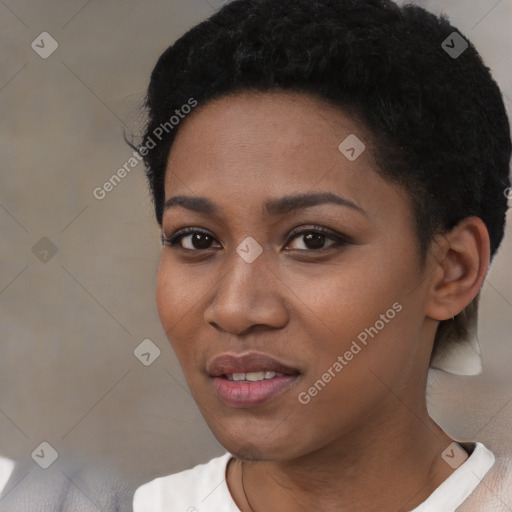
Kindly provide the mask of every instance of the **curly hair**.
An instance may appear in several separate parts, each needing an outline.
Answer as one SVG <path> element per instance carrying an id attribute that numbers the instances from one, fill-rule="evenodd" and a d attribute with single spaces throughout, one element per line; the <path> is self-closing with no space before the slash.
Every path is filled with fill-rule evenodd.
<path id="1" fill-rule="evenodd" d="M 269 92 L 279 90 L 310 94 L 343 109 L 364 125 L 374 138 L 372 151 L 381 176 L 405 189 L 411 201 L 422 265 L 434 236 L 449 230 L 466 217 L 479 216 L 488 228 L 492 259 L 503 238 L 507 206 L 506 188 L 510 187 L 509 166 L 511 147 L 509 123 L 500 90 L 473 45 L 462 35 L 468 46 L 459 56 L 450 55 L 442 45 L 457 31 L 444 16 L 437 16 L 415 5 L 399 6 L 390 0 L 234 0 L 205 21 L 190 29 L 161 55 L 152 73 L 145 103 L 149 115 L 143 141 L 147 141 L 159 130 L 158 143 L 150 150 L 142 145 L 134 148 L 141 150 L 158 223 L 162 225 L 165 171 L 169 153 L 180 125 L 170 126 L 169 119 L 193 98 L 200 108 L 215 98 L 245 91 Z M 453 319 L 440 322 L 434 343 L 433 358 L 449 341 L 464 341 L 476 324 L 478 294 L 471 304 Z"/>

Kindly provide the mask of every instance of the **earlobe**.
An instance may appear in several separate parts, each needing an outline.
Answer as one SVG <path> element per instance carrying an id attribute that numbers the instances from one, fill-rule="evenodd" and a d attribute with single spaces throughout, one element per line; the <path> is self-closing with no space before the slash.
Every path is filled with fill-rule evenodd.
<path id="1" fill-rule="evenodd" d="M 450 231 L 442 235 L 444 240 L 436 246 L 437 254 L 435 267 L 431 273 L 430 288 L 428 294 L 425 314 L 430 318 L 441 321 L 451 318 L 461 312 L 473 299 L 478 293 L 483 283 L 488 269 L 490 258 L 490 244 L 488 231 L 482 220 L 478 217 L 469 217 L 464 219 Z"/>

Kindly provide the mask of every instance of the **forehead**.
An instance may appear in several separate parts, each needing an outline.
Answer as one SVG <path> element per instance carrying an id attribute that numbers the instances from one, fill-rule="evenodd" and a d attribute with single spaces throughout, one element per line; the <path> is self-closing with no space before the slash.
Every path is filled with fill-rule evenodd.
<path id="1" fill-rule="evenodd" d="M 377 196 L 385 207 L 401 191 L 378 175 L 372 153 L 373 145 L 367 129 L 341 109 L 313 96 L 284 92 L 248 93 L 223 97 L 199 107 L 181 124 L 169 155 L 166 173 L 166 197 L 181 194 L 213 197 L 221 204 L 239 205 L 246 207 L 253 203 L 261 204 L 264 199 L 308 191 L 334 192 L 348 198 L 364 209 L 370 210 Z M 347 145 L 355 148 L 357 159 L 347 158 Z"/>
<path id="2" fill-rule="evenodd" d="M 337 147 L 344 137 L 356 131 L 361 132 L 363 127 L 359 127 L 343 112 L 311 96 L 280 92 L 270 93 L 246 93 L 239 95 L 223 97 L 196 109 L 181 125 L 169 156 L 169 167 L 183 159 L 190 161 L 209 156 L 203 164 L 228 163 L 231 170 L 241 164 L 251 164 L 251 169 L 263 172 L 270 167 L 276 167 L 285 162 L 293 162 L 305 157 L 307 162 L 315 161 L 319 155 L 323 156 L 322 160 L 337 160 L 340 155 Z M 360 138 L 367 138 L 360 133 Z"/>

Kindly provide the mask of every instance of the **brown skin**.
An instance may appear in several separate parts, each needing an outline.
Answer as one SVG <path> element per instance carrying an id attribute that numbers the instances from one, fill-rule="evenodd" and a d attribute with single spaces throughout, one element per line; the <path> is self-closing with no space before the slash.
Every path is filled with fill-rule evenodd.
<path id="1" fill-rule="evenodd" d="M 165 212 L 162 229 L 166 238 L 186 226 L 205 228 L 211 235 L 210 249 L 193 235 L 185 235 L 174 249 L 167 244 L 162 249 L 157 281 L 157 303 L 160 319 L 181 365 L 195 401 L 220 444 L 237 457 L 228 465 L 227 482 L 234 499 L 243 512 L 311 510 L 385 512 L 409 511 L 424 500 L 453 472 L 440 455 L 453 440 L 428 416 L 425 400 L 427 371 L 438 322 L 459 313 L 479 291 L 489 264 L 489 237 L 481 219 L 470 217 L 432 243 L 425 266 L 421 266 L 411 206 L 407 192 L 377 175 L 370 137 L 362 125 L 342 111 L 312 96 L 275 92 L 239 95 L 210 102 L 183 120 L 168 159 L 165 188 L 166 199 L 179 194 L 207 197 L 221 209 L 220 218 L 174 206 Z M 223 352 L 261 351 L 302 372 L 294 387 L 263 405 L 244 409 L 227 407 L 218 397 L 206 370 L 207 363 Z M 298 401 L 298 394 L 308 389 L 346 352 L 359 333 L 374 324 L 397 301 L 404 307 L 306 406 Z M 330 203 L 274 217 L 264 216 L 261 205 L 268 199 L 315 191 L 329 191 L 353 201 L 365 212 Z M 351 238 L 352 244 L 337 247 L 328 235 L 316 250 L 303 235 L 289 237 L 292 228 L 322 226 Z M 366 151 L 352 163 L 337 150 L 340 142 L 353 133 L 366 143 Z M 250 235 L 264 250 L 250 265 L 236 253 L 236 247 Z M 242 458 L 259 460 L 244 463 L 244 486 L 251 506 L 247 503 L 240 483 Z"/>

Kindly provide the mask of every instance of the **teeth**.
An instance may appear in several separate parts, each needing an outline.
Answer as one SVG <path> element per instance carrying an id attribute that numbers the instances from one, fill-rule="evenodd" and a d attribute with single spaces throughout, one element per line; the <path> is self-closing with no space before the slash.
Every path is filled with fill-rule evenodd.
<path id="1" fill-rule="evenodd" d="M 251 382 L 254 382 L 264 380 L 265 376 L 265 372 L 263 371 L 260 371 L 256 372 L 249 372 L 245 374 L 245 379 Z"/>
<path id="2" fill-rule="evenodd" d="M 239 373 L 227 374 L 226 376 L 228 380 L 233 381 L 243 381 L 254 382 L 271 379 L 276 376 L 283 376 L 283 374 L 279 374 L 273 371 L 259 371 L 255 372 Z"/>

